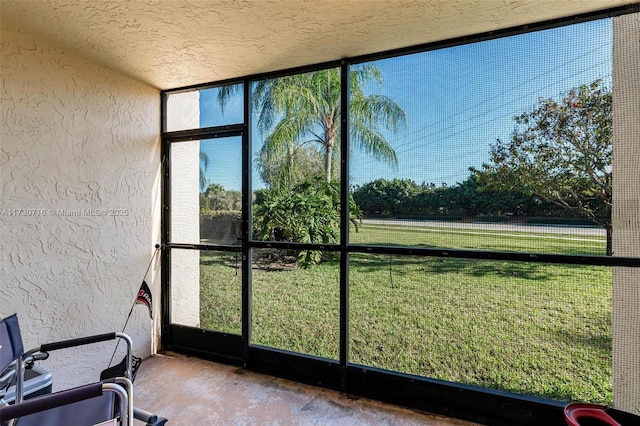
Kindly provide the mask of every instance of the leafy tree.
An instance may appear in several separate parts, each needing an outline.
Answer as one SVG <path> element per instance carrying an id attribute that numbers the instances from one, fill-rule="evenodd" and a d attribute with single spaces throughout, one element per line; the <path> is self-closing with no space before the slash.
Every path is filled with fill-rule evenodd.
<path id="1" fill-rule="evenodd" d="M 254 213 L 254 233 L 256 239 L 323 244 L 338 243 L 340 234 L 340 187 L 338 182 L 326 182 L 323 176 L 318 176 L 313 179 L 298 184 L 289 189 L 281 187 L 268 189 L 261 192 L 260 203 L 256 203 Z M 318 263 L 323 260 L 323 252 L 314 250 L 303 250 L 298 252 L 297 261 L 302 267 L 308 267 Z M 355 203 L 351 199 L 349 206 L 351 223 L 357 228 L 360 213 Z"/>
<path id="2" fill-rule="evenodd" d="M 327 181 L 334 179 L 333 164 L 339 148 L 341 123 L 341 84 L 340 69 L 335 68 L 258 81 L 253 88 L 252 99 L 254 108 L 258 111 L 258 127 L 266 136 L 259 158 L 267 162 L 283 157 L 288 160 L 284 165 L 289 173 L 297 166 L 294 162 L 296 149 L 305 144 L 314 144 L 320 148 L 324 158 L 324 174 Z M 397 164 L 396 154 L 383 135 L 381 129 L 395 131 L 406 122 L 405 113 L 396 102 L 383 95 L 365 95 L 362 88 L 365 84 L 376 83 L 382 85 L 381 72 L 371 64 L 352 68 L 349 75 L 350 107 L 350 141 L 353 146 L 371 154 L 374 158 Z M 237 86 L 226 86 L 219 91 L 219 101 L 223 106 Z"/>
<path id="3" fill-rule="evenodd" d="M 599 81 L 570 90 L 560 100 L 540 99 L 536 108 L 515 117 L 516 127 L 510 141 L 498 140 L 490 149 L 490 163 L 484 163 L 478 174 L 481 182 L 491 188 L 513 190 L 536 196 L 592 221 L 607 230 L 607 254 L 612 255 L 611 207 L 612 203 L 612 92 Z"/>
<path id="4" fill-rule="evenodd" d="M 312 179 L 313 177 L 324 173 L 323 162 L 324 164 L 323 154 L 318 151 L 315 147 L 304 145 L 295 147 L 289 155 L 285 153 L 273 153 L 268 160 L 265 154 L 261 152 L 256 153 L 255 164 L 261 180 L 271 188 L 275 188 L 280 186 L 289 187 L 297 183 Z"/>
<path id="5" fill-rule="evenodd" d="M 356 203 L 363 212 L 369 214 L 389 216 L 389 217 L 404 213 L 408 213 L 408 205 L 419 192 L 419 187 L 414 181 L 407 179 L 395 179 L 391 180 L 381 179 L 377 179 L 354 189 L 353 193 L 353 197 Z"/>
<path id="6" fill-rule="evenodd" d="M 418 193 L 413 199 L 409 205 L 411 206 L 410 210 L 411 214 L 427 215 L 432 216 L 457 216 L 461 214 L 459 210 L 456 195 L 456 187 L 451 187 L 443 183 L 439 188 L 434 185 L 423 186 Z"/>
<path id="7" fill-rule="evenodd" d="M 464 181 L 451 188 L 454 203 L 465 216 L 472 217 L 483 215 L 500 216 L 504 217 L 513 216 L 525 216 L 538 215 L 541 208 L 549 209 L 549 204 L 545 203 L 537 196 L 509 188 L 497 188 L 493 185 L 487 185 L 482 183 L 493 180 L 488 176 L 476 171 L 471 173 Z"/>
<path id="8" fill-rule="evenodd" d="M 226 191 L 223 186 L 219 184 L 211 183 L 203 194 L 209 206 L 210 210 L 222 210 L 237 211 L 241 209 L 241 205 L 242 199 L 240 191 Z"/>
<path id="9" fill-rule="evenodd" d="M 212 210 L 211 206 L 208 199 L 203 192 L 199 192 L 199 198 L 200 214 L 201 214 L 213 211 Z"/>

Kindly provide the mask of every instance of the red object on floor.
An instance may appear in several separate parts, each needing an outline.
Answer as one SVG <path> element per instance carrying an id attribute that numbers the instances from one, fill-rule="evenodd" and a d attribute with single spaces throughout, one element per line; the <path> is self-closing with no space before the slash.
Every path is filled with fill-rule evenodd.
<path id="1" fill-rule="evenodd" d="M 565 418 L 569 426 L 581 426 L 580 419 L 586 419 L 597 420 L 607 425 L 616 426 L 623 426 L 605 412 L 607 407 L 601 405 L 578 403 L 573 403 L 566 406 L 564 410 Z"/>

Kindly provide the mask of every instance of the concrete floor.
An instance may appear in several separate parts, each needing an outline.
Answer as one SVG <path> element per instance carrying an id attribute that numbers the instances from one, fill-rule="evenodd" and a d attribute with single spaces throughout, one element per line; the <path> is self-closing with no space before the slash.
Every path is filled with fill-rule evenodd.
<path id="1" fill-rule="evenodd" d="M 359 425 L 425 425 L 429 426 L 474 425 L 471 423 L 415 411 L 363 398 L 355 397 L 327 390 L 247 371 L 236 367 L 215 363 L 179 354 L 156 355 L 144 361 L 139 369 L 135 383 L 134 402 L 135 406 L 169 419 L 168 425 Z"/>

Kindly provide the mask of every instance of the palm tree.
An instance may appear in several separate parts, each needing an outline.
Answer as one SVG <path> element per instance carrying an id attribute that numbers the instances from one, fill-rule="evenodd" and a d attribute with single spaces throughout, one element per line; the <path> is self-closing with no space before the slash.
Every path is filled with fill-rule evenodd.
<path id="1" fill-rule="evenodd" d="M 324 171 L 327 182 L 333 179 L 332 163 L 339 148 L 341 121 L 341 86 L 340 69 L 333 68 L 318 71 L 258 81 L 253 87 L 252 100 L 254 108 L 258 111 L 258 129 L 267 135 L 260 153 L 260 158 L 268 162 L 271 158 L 282 158 L 283 154 L 293 160 L 296 149 L 311 143 L 318 144 L 324 156 Z M 361 87 L 371 82 L 382 85 L 381 73 L 375 65 L 365 65 L 352 68 L 349 75 L 350 89 L 350 142 L 353 147 L 363 150 L 379 160 L 385 161 L 392 165 L 397 165 L 397 155 L 381 132 L 380 126 L 394 132 L 407 121 L 405 113 L 397 103 L 388 97 L 380 95 L 365 95 Z M 222 88 L 219 93 L 219 100 L 222 106 L 232 91 Z M 285 167 L 296 167 L 291 162 L 285 162 Z"/>
<path id="2" fill-rule="evenodd" d="M 209 158 L 205 151 L 200 151 L 199 155 L 199 159 L 201 164 L 199 171 L 199 180 L 200 190 L 203 191 L 207 188 L 208 181 L 205 173 L 208 167 L 209 163 Z"/>

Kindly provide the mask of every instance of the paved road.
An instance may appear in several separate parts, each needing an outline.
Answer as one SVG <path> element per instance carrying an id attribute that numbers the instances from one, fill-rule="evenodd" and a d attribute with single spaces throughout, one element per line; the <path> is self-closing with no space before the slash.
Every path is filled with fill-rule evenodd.
<path id="1" fill-rule="evenodd" d="M 604 229 L 595 227 L 584 227 L 557 225 L 526 225 L 499 223 L 456 222 L 425 220 L 391 219 L 363 219 L 363 223 L 375 225 L 389 225 L 412 226 L 434 228 L 450 228 L 479 231 L 484 230 L 511 232 L 544 233 L 549 234 L 558 234 L 572 236 L 581 236 L 606 237 L 606 232 Z"/>

